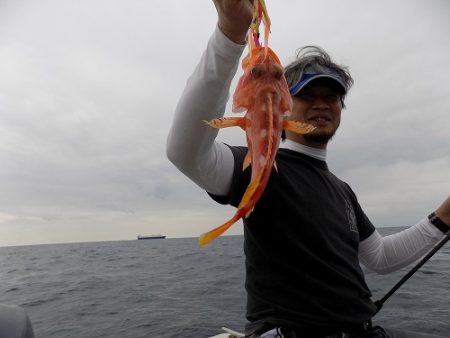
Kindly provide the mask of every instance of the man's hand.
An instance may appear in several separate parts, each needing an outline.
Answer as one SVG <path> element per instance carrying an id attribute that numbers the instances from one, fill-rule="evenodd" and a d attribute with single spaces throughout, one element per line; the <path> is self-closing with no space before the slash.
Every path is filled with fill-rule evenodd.
<path id="1" fill-rule="evenodd" d="M 450 227 L 450 195 L 438 208 L 435 213 L 444 223 Z"/>
<path id="2" fill-rule="evenodd" d="M 218 13 L 218 27 L 229 39 L 238 44 L 246 44 L 246 36 L 253 17 L 253 0 L 213 0 L 215 6 Z"/>

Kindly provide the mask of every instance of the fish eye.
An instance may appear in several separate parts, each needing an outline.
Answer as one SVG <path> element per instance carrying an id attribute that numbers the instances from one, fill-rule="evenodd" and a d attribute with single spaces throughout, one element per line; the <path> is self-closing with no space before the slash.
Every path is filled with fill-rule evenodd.
<path id="1" fill-rule="evenodd" d="M 276 79 L 280 79 L 282 77 L 283 73 L 283 69 L 282 67 L 278 65 L 274 65 L 271 71 L 272 76 L 276 78 Z"/>
<path id="2" fill-rule="evenodd" d="M 262 73 L 262 69 L 260 65 L 256 65 L 251 69 L 250 73 L 252 78 L 256 78 L 260 77 Z"/>

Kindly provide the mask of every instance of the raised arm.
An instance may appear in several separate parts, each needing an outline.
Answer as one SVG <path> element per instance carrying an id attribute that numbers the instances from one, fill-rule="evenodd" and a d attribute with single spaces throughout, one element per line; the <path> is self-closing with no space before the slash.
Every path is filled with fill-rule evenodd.
<path id="1" fill-rule="evenodd" d="M 207 126 L 204 121 L 209 120 L 223 116 L 229 95 L 231 82 L 236 72 L 239 63 L 239 59 L 245 47 L 245 35 L 250 23 L 252 15 L 250 2 L 246 0 L 234 1 L 214 1 L 219 16 L 218 25 L 209 41 L 206 49 L 193 73 L 189 78 L 176 108 L 173 123 L 167 139 L 167 155 L 170 161 L 181 171 L 201 187 L 209 192 L 219 195 L 224 195 L 228 193 L 232 176 L 234 164 L 233 156 L 229 148 L 223 144 L 215 141 L 218 131 Z"/>

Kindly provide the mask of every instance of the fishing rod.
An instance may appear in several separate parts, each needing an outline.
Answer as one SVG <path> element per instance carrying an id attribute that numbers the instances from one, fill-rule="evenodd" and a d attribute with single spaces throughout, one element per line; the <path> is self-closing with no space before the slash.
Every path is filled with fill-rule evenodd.
<path id="1" fill-rule="evenodd" d="M 421 259 L 400 281 L 383 297 L 381 299 L 374 302 L 377 308 L 377 314 L 381 309 L 386 300 L 392 296 L 396 290 L 400 288 L 418 269 L 422 266 L 442 247 L 450 240 L 450 231 L 447 231 L 444 238 L 432 249 L 428 253 L 428 254 Z"/>

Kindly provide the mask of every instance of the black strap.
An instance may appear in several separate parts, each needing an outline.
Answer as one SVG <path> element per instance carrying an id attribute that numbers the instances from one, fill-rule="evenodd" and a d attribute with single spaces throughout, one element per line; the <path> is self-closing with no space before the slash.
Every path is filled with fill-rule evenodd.
<path id="1" fill-rule="evenodd" d="M 445 234 L 446 233 L 449 231 L 450 231 L 450 226 L 445 223 L 437 216 L 435 212 L 432 212 L 428 217 L 429 220 L 432 225 L 433 225 Z"/>
<path id="2" fill-rule="evenodd" d="M 413 274 L 433 256 L 436 252 L 450 240 L 450 231 L 447 231 L 445 236 L 427 255 L 423 257 L 421 261 L 412 269 L 383 297 L 381 299 L 374 302 L 377 308 L 377 314 L 381 309 L 386 300 L 391 297 L 393 293 L 403 285 Z"/>

